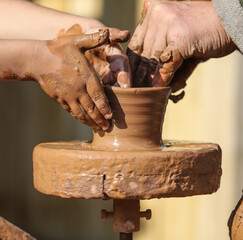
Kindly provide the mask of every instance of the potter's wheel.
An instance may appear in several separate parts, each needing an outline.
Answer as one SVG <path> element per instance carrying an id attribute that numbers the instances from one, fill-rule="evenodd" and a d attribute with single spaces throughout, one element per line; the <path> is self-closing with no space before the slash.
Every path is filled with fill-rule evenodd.
<path id="1" fill-rule="evenodd" d="M 113 212 L 102 211 L 102 219 L 113 218 L 113 230 L 120 233 L 120 240 L 132 240 L 132 233 L 140 230 L 140 217 L 151 218 L 151 211 L 140 212 L 139 200 L 166 197 L 181 197 L 204 194 L 210 194 L 216 191 L 219 187 L 221 175 L 221 149 L 217 144 L 205 143 L 196 143 L 172 141 L 162 141 L 161 137 L 165 110 L 171 90 L 169 87 L 163 88 L 135 88 L 125 89 L 113 87 L 105 89 L 113 114 L 110 130 L 105 132 L 101 130 L 93 132 L 93 142 L 65 142 L 43 143 L 36 146 L 33 155 L 34 181 L 35 188 L 42 193 L 67 198 L 72 197 L 90 199 L 113 199 Z"/>
<path id="2" fill-rule="evenodd" d="M 94 198 L 105 199 L 146 199 L 166 197 L 182 197 L 203 194 L 209 194 L 215 192 L 219 186 L 221 174 L 221 150 L 217 144 L 201 143 L 178 142 L 164 141 L 165 146 L 162 150 L 152 151 L 105 151 L 92 149 L 89 143 L 79 142 L 66 142 L 46 143 L 40 144 L 35 148 L 33 156 L 34 168 L 34 184 L 36 189 L 45 194 L 58 196 L 68 198 L 72 197 L 90 199 Z"/>

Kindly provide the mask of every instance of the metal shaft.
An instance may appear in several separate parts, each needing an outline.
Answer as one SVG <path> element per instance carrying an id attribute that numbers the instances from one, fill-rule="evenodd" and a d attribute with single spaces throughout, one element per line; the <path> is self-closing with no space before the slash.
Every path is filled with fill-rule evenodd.
<path id="1" fill-rule="evenodd" d="M 133 233 L 120 233 L 120 240 L 132 240 L 133 238 Z"/>

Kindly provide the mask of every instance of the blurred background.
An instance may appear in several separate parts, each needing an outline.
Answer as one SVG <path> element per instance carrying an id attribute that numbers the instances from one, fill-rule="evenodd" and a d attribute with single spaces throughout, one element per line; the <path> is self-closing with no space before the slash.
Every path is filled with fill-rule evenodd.
<path id="1" fill-rule="evenodd" d="M 134 236 L 134 240 L 216 240 L 229 239 L 228 234 L 227 221 L 241 194 L 243 186 L 243 108 L 242 103 L 243 91 L 243 56 L 236 52 L 222 59 L 214 59 L 200 65 L 189 79 L 185 98 L 176 105 L 169 101 L 164 126 L 163 138 L 170 139 L 203 141 L 217 143 L 221 146 L 223 153 L 223 174 L 220 188 L 218 192 L 212 195 L 142 201 L 141 209 L 151 208 L 153 215 L 151 221 L 141 220 L 141 231 Z M 39 142 L 66 141 L 78 139 L 92 139 L 91 129 L 81 124 L 67 113 L 44 93 L 36 83 L 30 82 L 15 82 L 5 83 L 1 82 L 0 87 L 0 203 L 0 215 L 41 240 L 101 240 L 118 239 L 118 234 L 112 232 L 112 224 L 111 220 L 101 221 L 100 216 L 100 210 L 105 207 L 108 211 L 112 209 L 112 201 L 72 199 L 63 199 L 51 196 L 46 196 L 38 192 L 33 188 L 32 175 L 32 150 Z M 80 15 L 99 19 L 108 26 L 116 27 L 133 31 L 140 17 L 143 0 L 36 0 L 36 3 L 59 10 Z"/>

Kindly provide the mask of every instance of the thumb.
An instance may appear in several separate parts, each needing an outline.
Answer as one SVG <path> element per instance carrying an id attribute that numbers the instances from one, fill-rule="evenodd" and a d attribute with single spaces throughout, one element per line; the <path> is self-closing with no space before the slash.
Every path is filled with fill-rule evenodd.
<path id="1" fill-rule="evenodd" d="M 143 7 L 145 11 L 149 6 L 153 0 L 146 0 L 144 3 L 144 6 Z"/>
<path id="2" fill-rule="evenodd" d="M 130 32 L 127 30 L 123 30 L 123 31 L 119 29 L 115 28 L 109 28 L 110 35 L 110 39 L 111 43 L 117 42 L 119 43 L 123 43 L 128 41 L 130 37 Z"/>
<path id="3" fill-rule="evenodd" d="M 89 34 L 84 34 L 76 36 L 74 42 L 77 47 L 82 51 L 84 52 L 87 50 L 101 46 L 109 40 L 109 30 L 107 29 L 101 29 L 103 30 L 98 30 L 100 31 L 95 33 Z"/>
<path id="4" fill-rule="evenodd" d="M 153 0 L 146 0 L 144 3 L 142 13 L 142 17 L 145 16 L 147 9 Z"/>
<path id="5" fill-rule="evenodd" d="M 179 51 L 175 48 L 169 45 L 160 56 L 160 61 L 156 69 L 153 81 L 152 82 L 152 86 L 155 87 L 164 87 L 169 85 L 174 75 L 178 68 L 182 65 L 183 61 L 183 58 Z"/>

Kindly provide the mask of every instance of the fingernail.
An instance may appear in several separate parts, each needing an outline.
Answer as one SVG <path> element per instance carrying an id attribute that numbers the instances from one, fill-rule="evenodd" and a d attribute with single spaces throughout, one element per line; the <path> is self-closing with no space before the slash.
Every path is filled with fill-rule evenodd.
<path id="1" fill-rule="evenodd" d="M 104 36 L 104 31 L 102 31 L 98 34 L 102 37 Z"/>
<path id="2" fill-rule="evenodd" d="M 127 72 L 119 72 L 117 78 L 117 80 L 120 86 L 124 88 L 132 87 L 131 86 L 130 79 L 131 77 L 129 73 Z"/>
<path id="3" fill-rule="evenodd" d="M 106 123 L 101 126 L 101 127 L 103 131 L 107 131 L 110 127 L 110 123 L 107 121 Z"/>
<path id="4" fill-rule="evenodd" d="M 110 114 L 105 114 L 105 119 L 111 119 L 113 115 L 112 113 L 108 113 Z"/>
<path id="5" fill-rule="evenodd" d="M 109 29 L 100 29 L 99 31 L 99 35 L 102 37 L 107 34 L 108 30 Z"/>
<path id="6" fill-rule="evenodd" d="M 94 129 L 98 130 L 102 129 L 98 126 L 94 126 Z"/>
<path id="7" fill-rule="evenodd" d="M 106 126 L 102 127 L 103 132 L 104 131 L 107 131 L 109 128 L 109 126 Z"/>

